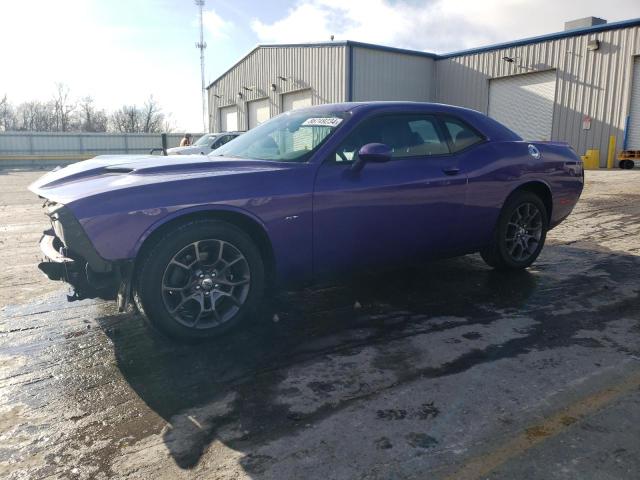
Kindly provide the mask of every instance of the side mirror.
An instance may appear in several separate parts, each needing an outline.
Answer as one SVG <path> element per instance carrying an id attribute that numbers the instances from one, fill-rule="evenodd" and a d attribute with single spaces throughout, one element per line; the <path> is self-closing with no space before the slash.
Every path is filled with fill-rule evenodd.
<path id="1" fill-rule="evenodd" d="M 373 163 L 381 163 L 389 161 L 392 156 L 392 150 L 388 145 L 379 143 L 369 143 L 360 148 L 358 152 L 357 159 L 354 163 L 352 169 L 358 171 L 362 169 L 366 163 L 372 162 Z"/>

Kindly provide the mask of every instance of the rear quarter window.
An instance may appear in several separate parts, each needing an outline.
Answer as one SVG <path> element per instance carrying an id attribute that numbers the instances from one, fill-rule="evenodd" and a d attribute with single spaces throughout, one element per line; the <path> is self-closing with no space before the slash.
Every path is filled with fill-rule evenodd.
<path id="1" fill-rule="evenodd" d="M 456 153 L 465 149 L 484 140 L 483 137 L 472 128 L 464 122 L 460 120 L 452 118 L 444 118 L 443 122 L 448 132 L 451 139 L 451 149 L 452 153 Z"/>

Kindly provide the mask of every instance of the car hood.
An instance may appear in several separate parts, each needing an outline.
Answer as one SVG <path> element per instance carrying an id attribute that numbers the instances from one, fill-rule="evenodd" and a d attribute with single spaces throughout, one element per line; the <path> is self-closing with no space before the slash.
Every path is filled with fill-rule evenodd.
<path id="1" fill-rule="evenodd" d="M 110 191 L 132 188 L 148 184 L 190 180 L 196 178 L 215 177 L 273 171 L 299 167 L 301 164 L 220 157 L 211 157 L 200 155 L 187 155 L 178 160 L 174 157 L 147 155 L 117 155 L 115 156 L 100 156 L 61 168 L 57 168 L 40 178 L 29 186 L 29 190 L 42 197 L 58 203 L 67 204 L 80 199 Z"/>
<path id="2" fill-rule="evenodd" d="M 204 151 L 204 146 L 184 146 L 182 147 L 175 147 L 167 149 L 167 153 L 170 155 L 173 154 L 185 155 L 186 154 L 199 153 Z"/>

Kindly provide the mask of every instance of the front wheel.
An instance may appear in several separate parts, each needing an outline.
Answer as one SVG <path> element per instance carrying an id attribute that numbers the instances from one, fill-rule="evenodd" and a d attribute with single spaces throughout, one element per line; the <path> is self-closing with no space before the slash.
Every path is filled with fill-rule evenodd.
<path id="1" fill-rule="evenodd" d="M 140 260 L 135 283 L 134 299 L 139 310 L 152 326 L 173 337 L 185 340 L 196 340 L 214 337 L 228 330 L 250 315 L 260 302 L 264 286 L 264 265 L 258 248 L 247 234 L 233 225 L 215 220 L 200 220 L 186 223 L 168 232 L 161 238 L 157 239 Z"/>
<path id="2" fill-rule="evenodd" d="M 504 205 L 497 224 L 492 244 L 479 252 L 487 264 L 499 270 L 517 270 L 529 267 L 536 259 L 544 246 L 549 220 L 545 206 L 539 197 L 532 193 L 523 191 L 515 194 Z"/>

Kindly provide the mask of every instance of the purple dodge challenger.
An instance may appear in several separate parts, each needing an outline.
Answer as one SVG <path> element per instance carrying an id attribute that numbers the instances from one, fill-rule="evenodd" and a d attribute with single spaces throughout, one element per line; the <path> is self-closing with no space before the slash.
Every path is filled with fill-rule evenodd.
<path id="1" fill-rule="evenodd" d="M 419 260 L 480 252 L 487 264 L 502 271 L 529 267 L 542 250 L 547 232 L 569 215 L 582 193 L 584 178 L 581 160 L 567 144 L 548 142 L 527 142 L 501 124 L 475 111 L 446 105 L 404 102 L 370 102 L 326 105 L 284 113 L 224 145 L 210 155 L 175 158 L 152 156 L 98 157 L 48 173 L 29 187 L 44 201 L 53 228 L 45 232 L 40 245 L 47 260 L 38 266 L 49 278 L 69 282 L 74 288 L 72 299 L 92 297 L 117 298 L 121 309 L 132 303 L 152 325 L 175 338 L 190 339 L 212 337 L 238 324 L 258 306 L 266 286 L 305 283 L 362 269 L 382 268 Z"/>

